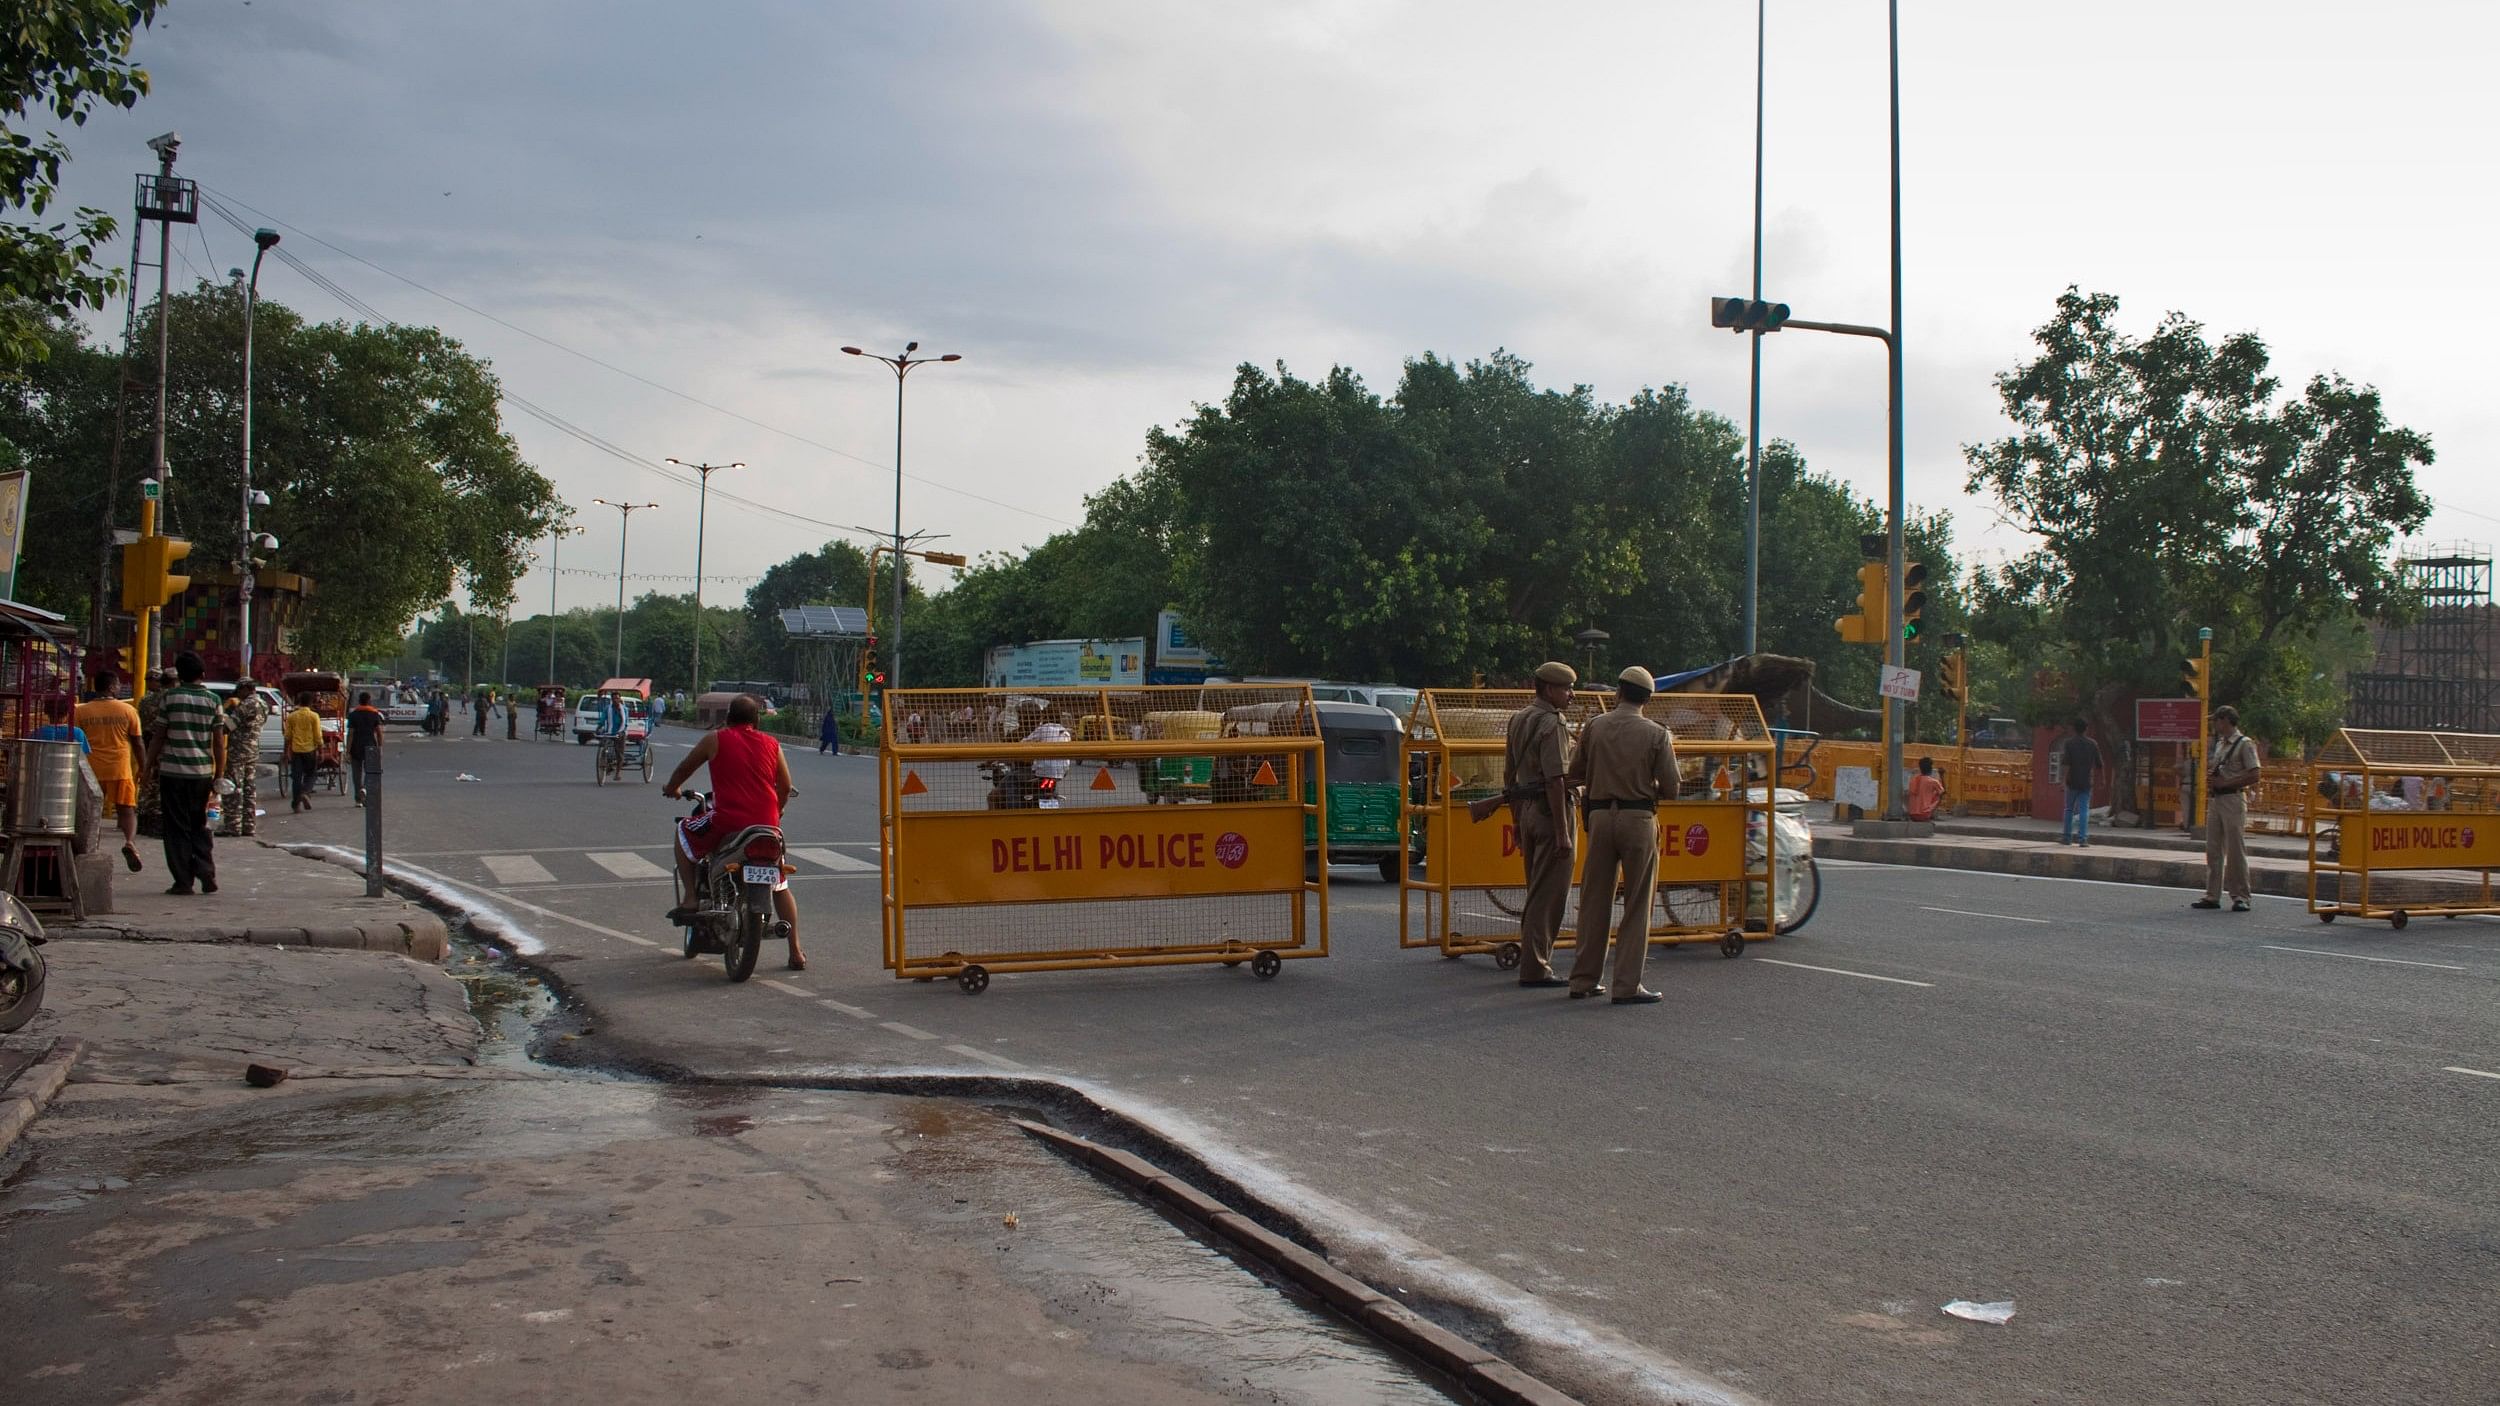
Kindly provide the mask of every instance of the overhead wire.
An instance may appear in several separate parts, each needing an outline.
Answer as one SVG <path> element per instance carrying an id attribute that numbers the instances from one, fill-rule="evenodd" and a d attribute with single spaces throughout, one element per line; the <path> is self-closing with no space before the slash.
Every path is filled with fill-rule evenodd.
<path id="1" fill-rule="evenodd" d="M 705 399 L 640 374 L 522 326 L 377 263 L 266 212 L 229 193 L 219 192 L 215 195 L 368 268 L 539 343 L 669 395 L 793 441 L 882 472 L 891 466 Z M 907 471 L 902 476 L 926 486 L 1023 515 L 1075 528 L 1079 523 Z"/>

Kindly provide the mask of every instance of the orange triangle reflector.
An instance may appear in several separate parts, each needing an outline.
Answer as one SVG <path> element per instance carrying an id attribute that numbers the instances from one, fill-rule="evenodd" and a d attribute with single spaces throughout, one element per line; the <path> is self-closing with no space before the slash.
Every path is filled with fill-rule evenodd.
<path id="1" fill-rule="evenodd" d="M 916 771 L 907 771 L 900 788 L 900 794 L 906 796 L 924 794 L 930 789 L 917 775 Z"/>
<path id="2" fill-rule="evenodd" d="M 1264 786 L 1278 784 L 1278 777 L 1272 763 L 1263 760 L 1253 778 L 1253 784 Z"/>
<path id="3" fill-rule="evenodd" d="M 1109 775 L 1108 766 L 1098 769 L 1096 776 L 1090 784 L 1090 789 L 1097 791 L 1104 791 L 1117 789 L 1116 783 Z"/>

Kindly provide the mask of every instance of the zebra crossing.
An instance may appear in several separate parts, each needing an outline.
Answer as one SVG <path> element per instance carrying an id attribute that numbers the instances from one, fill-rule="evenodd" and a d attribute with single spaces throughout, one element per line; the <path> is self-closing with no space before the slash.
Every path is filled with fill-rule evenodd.
<path id="1" fill-rule="evenodd" d="M 469 856 L 481 870 L 488 886 L 501 889 L 588 887 L 630 883 L 666 883 L 672 878 L 671 857 L 665 846 L 640 850 L 545 850 L 521 853 L 488 853 Z M 874 876 L 880 870 L 874 845 L 855 845 L 842 848 L 821 845 L 790 848 L 787 852 L 796 865 L 796 877 Z"/>

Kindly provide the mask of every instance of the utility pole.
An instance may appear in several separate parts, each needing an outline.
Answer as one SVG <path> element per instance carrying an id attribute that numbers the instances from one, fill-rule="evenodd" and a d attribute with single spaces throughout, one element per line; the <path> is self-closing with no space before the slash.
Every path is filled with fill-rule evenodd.
<path id="1" fill-rule="evenodd" d="M 244 292 L 244 332 L 241 476 L 242 480 L 241 539 L 239 566 L 239 656 L 238 681 L 247 684 L 254 678 L 252 618 L 256 566 L 253 555 L 256 548 L 252 526 L 252 507 L 269 502 L 267 494 L 256 491 L 253 485 L 253 357 L 257 279 L 266 253 L 281 241 L 279 233 L 263 227 L 255 232 L 256 251 Z"/>
<path id="2" fill-rule="evenodd" d="M 139 176 L 138 217 L 155 221 L 160 225 L 158 320 L 158 367 L 150 480 L 142 499 L 140 533 L 142 538 L 157 536 L 160 517 L 170 509 L 170 468 L 165 455 L 170 351 L 170 230 L 172 223 L 197 223 L 197 186 L 172 175 L 181 139 L 170 131 L 147 142 L 159 159 L 159 172 L 153 177 Z M 138 679 L 134 684 L 134 698 L 145 695 L 145 675 L 156 667 L 161 655 L 161 642 L 156 636 L 156 609 L 152 605 L 139 610 L 134 657 Z"/>
<path id="3" fill-rule="evenodd" d="M 622 503 L 594 497 L 595 503 L 616 508 L 620 511 L 620 546 L 617 593 L 616 652 L 613 677 L 623 677 L 622 650 L 624 632 L 626 551 L 629 538 L 631 512 L 658 507 L 656 503 Z"/>
<path id="4" fill-rule="evenodd" d="M 715 471 L 746 467 L 742 462 L 720 464 L 690 463 L 671 457 L 666 462 L 697 471 L 700 476 L 697 551 L 694 598 L 694 635 L 690 673 L 689 697 L 700 697 L 704 691 L 700 666 L 703 629 L 702 602 L 704 541 L 709 476 Z"/>
<path id="5" fill-rule="evenodd" d="M 903 390 L 908 373 L 916 367 L 934 362 L 949 363 L 960 361 L 961 355 L 951 353 L 932 358 L 914 358 L 919 343 L 912 341 L 899 356 L 889 357 L 867 353 L 857 346 L 842 346 L 843 353 L 873 358 L 894 370 L 897 380 L 895 475 L 895 506 L 893 526 L 893 551 L 897 558 L 893 592 L 893 609 L 890 627 L 890 650 L 886 658 L 888 689 L 900 687 L 903 678 L 900 672 L 905 572 L 901 558 L 906 552 L 906 540 L 902 527 L 903 446 Z"/>
<path id="6" fill-rule="evenodd" d="M 1748 656 L 1758 651 L 1759 535 L 1761 503 L 1761 483 L 1759 425 L 1763 330 L 1757 328 L 1751 335 L 1747 486 L 1747 508 L 1743 538 L 1745 580 L 1742 605 L 1742 648 Z M 1757 85 L 1752 298 L 1758 305 L 1763 299 L 1764 114 L 1767 24 L 1767 0 L 1757 0 Z"/>
<path id="7" fill-rule="evenodd" d="M 1898 20 L 1898 0 L 1888 0 L 1890 92 L 1891 254 L 1891 319 L 1889 343 L 1889 613 L 1893 626 L 1886 648 L 1886 660 L 1894 669 L 1906 666 L 1906 639 L 1902 631 L 1905 570 L 1903 378 L 1903 302 L 1900 150 L 1901 142 Z M 1898 820 L 1906 817 L 1899 699 L 1881 697 L 1888 726 L 1885 744 L 1885 819 Z"/>

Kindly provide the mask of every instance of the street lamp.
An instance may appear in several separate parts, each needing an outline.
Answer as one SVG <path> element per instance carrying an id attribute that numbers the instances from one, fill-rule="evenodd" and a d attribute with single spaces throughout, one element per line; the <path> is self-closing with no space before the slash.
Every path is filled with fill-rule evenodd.
<path id="1" fill-rule="evenodd" d="M 1596 659 L 1599 646 L 1610 639 L 1610 634 L 1602 629 L 1592 627 L 1580 631 L 1575 637 L 1576 642 L 1583 648 L 1586 660 L 1586 676 L 1593 682 L 1597 671 Z"/>
<path id="2" fill-rule="evenodd" d="M 617 508 L 620 512 L 620 548 L 618 577 L 616 647 L 614 673 L 612 677 L 623 677 L 622 653 L 625 600 L 625 579 L 626 551 L 632 511 L 658 507 L 656 503 L 621 503 L 594 497 L 594 503 Z"/>
<path id="3" fill-rule="evenodd" d="M 244 316 L 241 481 L 242 492 L 239 603 L 240 626 L 238 682 L 248 684 L 253 678 L 252 608 L 255 589 L 252 507 L 270 502 L 266 494 L 254 491 L 252 474 L 253 464 L 252 410 L 253 400 L 253 343 L 257 279 L 267 252 L 281 241 L 278 232 L 263 227 L 254 233 L 256 250 L 244 292 Z"/>
<path id="4" fill-rule="evenodd" d="M 933 362 L 957 362 L 962 356 L 951 353 L 932 358 L 914 358 L 918 342 L 908 343 L 900 356 L 890 357 L 868 353 L 856 346 L 842 346 L 842 353 L 869 357 L 889 366 L 897 376 L 894 550 L 897 556 L 890 635 L 891 646 L 885 660 L 888 692 L 901 685 L 902 625 L 905 574 L 901 557 L 906 548 L 902 525 L 903 447 L 903 382 L 912 368 Z"/>
<path id="5" fill-rule="evenodd" d="M 699 696 L 703 693 L 700 665 L 703 624 L 701 617 L 702 599 L 705 513 L 708 501 L 708 480 L 711 473 L 726 469 L 744 468 L 743 462 L 720 464 L 690 463 L 670 456 L 666 462 L 697 471 L 700 475 L 697 553 L 694 598 L 694 636 L 690 682 L 690 695 Z"/>
<path id="6" fill-rule="evenodd" d="M 558 602 L 557 595 L 560 578 L 560 541 L 566 535 L 577 535 L 586 529 L 579 527 L 569 527 L 559 524 L 551 525 L 549 638 L 548 645 L 549 663 L 545 681 L 552 683 L 559 682 L 556 672 L 556 655 Z"/>

